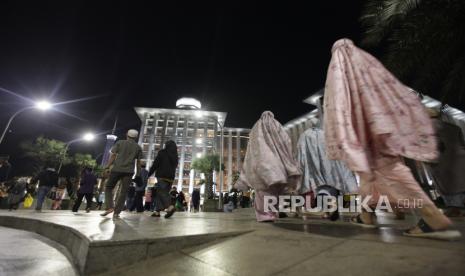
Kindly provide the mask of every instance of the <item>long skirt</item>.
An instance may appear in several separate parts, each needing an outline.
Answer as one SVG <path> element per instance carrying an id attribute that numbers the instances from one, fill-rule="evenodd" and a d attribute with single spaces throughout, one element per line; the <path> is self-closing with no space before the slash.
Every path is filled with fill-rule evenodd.
<path id="1" fill-rule="evenodd" d="M 269 196 L 275 197 L 278 201 L 280 195 L 285 195 L 281 193 L 285 190 L 283 185 L 274 185 L 265 190 L 256 190 L 255 199 L 255 204 L 254 204 L 256 216 L 257 221 L 261 222 L 262 221 L 273 221 L 279 218 L 279 212 L 274 212 L 271 210 L 265 210 L 265 201 L 271 202 L 264 197 Z M 278 209 L 278 204 L 276 204 L 274 208 Z"/>
<path id="2" fill-rule="evenodd" d="M 402 208 L 417 209 L 426 223 L 434 229 L 446 228 L 451 222 L 435 205 L 426 194 L 414 178 L 409 168 L 399 159 L 393 163 L 375 170 L 370 174 L 364 173 L 360 173 L 361 180 L 360 193 L 362 197 L 370 195 L 373 197 L 369 203 L 376 205 L 380 196 L 386 196 L 390 203 L 396 206 L 392 207 Z"/>

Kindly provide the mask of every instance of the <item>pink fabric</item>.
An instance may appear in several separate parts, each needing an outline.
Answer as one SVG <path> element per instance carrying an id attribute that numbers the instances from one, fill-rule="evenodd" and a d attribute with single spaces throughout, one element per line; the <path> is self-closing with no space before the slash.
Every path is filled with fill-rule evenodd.
<path id="1" fill-rule="evenodd" d="M 280 185 L 274 185 L 269 188 L 265 191 L 259 190 L 256 191 L 255 199 L 255 203 L 254 205 L 257 221 L 261 222 L 264 221 L 273 221 L 279 218 L 279 213 L 275 212 L 265 212 L 265 196 L 272 196 L 279 197 L 279 195 L 283 195 L 283 191 L 284 191 L 283 187 Z M 278 206 L 275 207 L 278 208 Z"/>
<path id="2" fill-rule="evenodd" d="M 376 59 L 366 52 L 356 47 L 350 39 L 341 39 L 336 42 L 332 49 L 332 58 L 328 70 L 325 90 L 324 107 L 325 116 L 324 122 L 327 153 L 329 158 L 344 161 L 352 171 L 361 172 L 369 172 L 378 167 L 392 164 L 397 156 L 402 156 L 421 161 L 430 161 L 437 158 L 436 139 L 432 123 L 419 99 L 412 90 L 398 80 Z"/>
<path id="3" fill-rule="evenodd" d="M 256 216 L 258 221 L 273 220 L 279 216 L 275 213 L 271 212 L 264 212 L 264 195 L 270 195 L 277 196 L 287 194 L 300 188 L 300 182 L 301 172 L 297 162 L 292 153 L 292 147 L 290 138 L 280 123 L 274 119 L 274 115 L 270 111 L 265 111 L 251 130 L 247 150 L 239 180 L 236 182 L 235 187 L 241 190 L 246 190 L 250 187 L 254 188 L 256 193 L 254 206 L 256 211 Z"/>
<path id="4" fill-rule="evenodd" d="M 265 111 L 252 129 L 249 136 L 249 142 L 240 177 L 235 186 L 239 189 L 244 190 L 248 187 L 252 187 L 256 190 L 266 190 L 272 186 L 278 184 L 286 184 L 287 190 L 292 191 L 298 189 L 301 172 L 297 162 L 292 153 L 292 147 L 290 138 L 280 123 L 274 119 L 274 115 L 269 111 Z"/>
<path id="5" fill-rule="evenodd" d="M 360 173 L 361 181 L 360 190 L 359 192 L 362 197 L 371 195 L 372 197 L 370 204 L 376 205 L 380 195 L 386 195 L 390 203 L 401 208 L 416 208 L 424 206 L 434 206 L 434 204 L 415 180 L 409 168 L 399 159 L 394 163 L 375 170 L 371 174 Z"/>

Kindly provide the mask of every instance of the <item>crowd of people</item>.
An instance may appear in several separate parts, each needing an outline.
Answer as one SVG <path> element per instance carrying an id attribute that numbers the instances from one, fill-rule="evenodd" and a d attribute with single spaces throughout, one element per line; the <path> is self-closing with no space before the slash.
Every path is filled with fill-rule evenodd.
<path id="1" fill-rule="evenodd" d="M 462 131 L 438 119 L 439 112 L 428 112 L 414 91 L 400 82 L 374 57 L 357 47 L 348 39 L 340 39 L 332 46 L 332 56 L 327 75 L 324 98 L 321 104 L 319 123 L 302 133 L 295 150 L 286 131 L 270 111 L 265 111 L 251 130 L 247 151 L 239 179 L 231 191 L 223 195 L 224 211 L 230 212 L 239 206 L 245 208 L 254 206 L 258 222 L 273 222 L 283 214 L 265 208 L 265 198 L 291 194 L 308 195 L 314 199 L 318 194 L 339 195 L 359 195 L 363 198 L 370 197 L 369 206 L 375 206 L 380 197 L 385 196 L 396 210 L 414 209 L 422 216 L 417 224 L 403 233 L 408 236 L 447 239 L 460 237 L 447 215 L 458 215 L 465 204 L 465 185 L 462 177 L 465 158 L 465 149 Z M 170 218 L 177 211 L 200 210 L 200 190 L 196 186 L 189 197 L 173 185 L 178 164 L 178 151 L 175 141 L 167 141 L 148 171 L 142 160 L 142 148 L 137 143 L 138 131 L 132 129 L 127 132 L 126 139 L 117 141 L 111 150 L 111 155 L 103 174 L 105 192 L 95 193 L 98 179 L 90 167 L 83 170 L 72 211 L 77 213 L 84 197 L 87 203 L 85 211 L 90 212 L 94 194 L 99 210 L 106 203 L 102 216 L 113 214 L 113 219 L 119 219 L 123 210 L 139 212 L 150 211 L 152 217 L 160 217 L 163 211 L 165 218 Z M 35 210 L 40 211 L 47 195 L 53 199 L 52 209 L 59 209 L 65 188 L 70 188 L 69 180 L 60 178 L 52 166 L 45 168 L 28 183 L 24 178 L 15 179 L 8 187 L 10 209 L 17 209 L 19 203 L 32 193 L 31 188 L 38 183 Z M 437 189 L 452 212 L 444 214 L 421 187 L 408 164 L 409 160 L 430 164 L 434 169 Z M 363 208 L 361 213 L 351 218 L 351 224 L 369 228 L 377 227 L 375 213 Z M 7 182 L 10 165 L 4 157 L 0 162 L 0 184 Z M 157 180 L 156 186 L 148 187 L 148 179 L 153 175 Z M 114 192 L 118 182 L 120 189 L 115 198 Z M 326 214 L 334 220 L 339 217 L 332 214 Z M 421 207 L 412 203 L 422 201 Z"/>
<path id="2" fill-rule="evenodd" d="M 271 112 L 265 111 L 252 129 L 243 168 L 237 186 L 241 189 L 255 188 L 256 193 L 255 206 L 257 221 L 270 222 L 279 218 L 279 211 L 265 208 L 267 198 L 290 194 L 317 194 L 322 189 L 331 195 L 357 193 L 364 199 L 369 199 L 367 208 L 362 206 L 362 213 L 351 218 L 351 224 L 368 228 L 377 228 L 375 206 L 383 196 L 395 210 L 415 210 L 421 217 L 417 224 L 403 233 L 405 236 L 442 239 L 457 239 L 462 234 L 454 228 L 452 222 L 435 204 L 420 186 L 406 162 L 410 160 L 427 163 L 443 162 L 438 167 L 436 186 L 442 186 L 441 196 L 463 208 L 465 185 L 462 179 L 465 153 L 464 139 L 461 130 L 450 131 L 450 144 L 441 143 L 438 151 L 438 133 L 433 126 L 433 122 L 417 93 L 397 80 L 378 60 L 358 47 L 349 39 L 342 39 L 335 42 L 332 48 L 332 58 L 328 70 L 324 96 L 320 112 L 320 125 L 306 131 L 300 138 L 296 156 L 287 133 Z M 439 135 L 448 135 L 441 129 Z M 355 173 L 361 179 L 357 184 Z"/>

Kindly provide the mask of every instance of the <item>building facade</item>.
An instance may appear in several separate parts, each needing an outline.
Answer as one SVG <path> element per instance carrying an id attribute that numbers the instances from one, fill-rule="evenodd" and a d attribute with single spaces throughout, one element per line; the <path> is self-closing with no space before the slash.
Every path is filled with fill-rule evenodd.
<path id="1" fill-rule="evenodd" d="M 169 109 L 136 107 L 135 110 L 142 122 L 139 139 L 139 143 L 142 147 L 144 156 L 143 161 L 150 167 L 158 152 L 162 149 L 165 142 L 169 140 L 175 141 L 178 146 L 179 164 L 177 169 L 175 182 L 179 191 L 187 192 L 191 193 L 195 185 L 199 183 L 203 176 L 199 173 L 191 169 L 191 165 L 194 160 L 208 154 L 221 154 L 221 128 L 224 124 L 226 119 L 227 113 L 223 112 L 194 110 L 190 109 Z M 224 155 L 223 163 L 224 165 L 223 186 L 221 190 L 225 190 L 230 187 L 233 178 L 234 172 L 239 170 L 242 165 L 243 158 L 247 146 L 249 130 L 245 129 L 227 128 L 223 128 L 223 135 Z M 217 178 L 214 174 L 214 181 L 218 184 Z"/>

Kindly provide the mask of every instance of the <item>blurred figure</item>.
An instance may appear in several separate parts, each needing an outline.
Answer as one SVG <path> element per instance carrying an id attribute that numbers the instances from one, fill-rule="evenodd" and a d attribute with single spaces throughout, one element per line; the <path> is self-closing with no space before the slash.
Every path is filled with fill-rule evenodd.
<path id="1" fill-rule="evenodd" d="M 174 185 L 171 189 L 170 194 L 169 192 L 170 196 L 170 199 L 171 205 L 175 206 L 176 204 L 177 199 L 178 195 L 177 187 L 175 186 Z"/>
<path id="2" fill-rule="evenodd" d="M 67 182 L 65 178 L 61 177 L 59 177 L 59 183 L 55 190 L 55 192 L 53 196 L 52 210 L 61 210 L 61 205 L 65 194 Z"/>
<path id="3" fill-rule="evenodd" d="M 436 159 L 438 155 L 435 135 L 432 123 L 419 99 L 414 92 L 395 78 L 382 64 L 369 54 L 358 48 L 348 39 L 342 39 L 335 42 L 332 49 L 332 56 L 327 75 L 324 100 L 324 125 L 327 155 L 330 159 L 341 160 L 353 171 L 357 172 L 361 177 L 360 196 L 365 197 L 372 196 L 370 203 L 376 205 L 381 195 L 386 196 L 390 202 L 405 208 L 416 208 L 420 213 L 422 218 L 416 226 L 404 232 L 406 236 L 445 239 L 453 239 L 460 236 L 460 232 L 449 229 L 451 222 L 433 203 L 415 180 L 409 168 L 405 166 L 401 158 L 405 157 L 422 161 L 431 161 Z M 352 218 L 352 223 L 365 227 L 376 227 L 373 218 L 374 213 L 363 210 L 362 214 Z M 422 207 L 418 206 L 421 201 Z"/>
<path id="4" fill-rule="evenodd" d="M 89 213 L 92 207 L 92 201 L 94 189 L 97 183 L 97 178 L 90 167 L 86 167 L 83 171 L 81 175 L 81 177 L 79 189 L 77 193 L 77 198 L 75 203 L 72 209 L 73 212 L 78 212 L 79 209 L 83 199 L 85 196 L 86 202 L 86 212 Z"/>
<path id="5" fill-rule="evenodd" d="M 430 108 L 428 111 L 435 124 L 439 142 L 439 147 L 440 155 L 437 164 L 433 164 L 433 174 L 435 177 L 435 184 L 436 188 L 443 199 L 447 208 L 445 215 L 449 217 L 458 217 L 463 216 L 461 211 L 465 206 L 465 141 L 461 128 L 445 121 L 447 115 L 442 113 L 436 109 Z"/>
<path id="6" fill-rule="evenodd" d="M 152 209 L 152 188 L 148 188 L 145 193 L 145 199 L 144 210 L 147 211 L 151 211 Z"/>
<path id="7" fill-rule="evenodd" d="M 200 188 L 198 186 L 194 186 L 194 188 L 192 194 L 191 199 L 193 210 L 194 212 L 198 212 L 200 207 Z"/>
<path id="8" fill-rule="evenodd" d="M 180 191 L 177 196 L 176 201 L 176 206 L 177 210 L 181 211 L 185 211 L 185 207 L 184 207 L 186 203 L 186 199 L 184 193 L 181 191 Z"/>
<path id="9" fill-rule="evenodd" d="M 241 198 L 240 204 L 242 208 L 246 208 L 250 207 L 250 189 L 247 189 L 249 190 L 243 192 Z"/>
<path id="10" fill-rule="evenodd" d="M 146 164 L 142 162 L 141 167 L 140 177 L 136 177 L 135 182 L 136 183 L 135 190 L 134 204 L 130 207 L 130 211 L 136 210 L 138 213 L 142 213 L 144 211 L 143 200 L 148 180 L 148 171 L 146 168 Z"/>
<path id="11" fill-rule="evenodd" d="M 49 166 L 51 167 L 46 167 L 35 177 L 30 181 L 34 185 L 38 183 L 36 182 L 39 182 L 39 186 L 37 192 L 37 198 L 35 211 L 39 212 L 42 210 L 42 206 L 45 199 L 47 195 L 53 187 L 57 187 L 58 185 L 58 175 L 56 171 L 53 167 Z"/>
<path id="12" fill-rule="evenodd" d="M 18 209 L 20 203 L 24 200 L 24 196 L 26 195 L 27 181 L 27 179 L 23 177 L 19 177 L 21 178 L 14 179 L 8 190 L 8 199 L 9 211 L 16 210 Z"/>
<path id="13" fill-rule="evenodd" d="M 255 189 L 256 193 L 255 202 L 255 210 L 257 221 L 262 222 L 271 222 L 277 219 L 279 216 L 278 212 L 265 210 L 265 196 L 272 196 L 277 197 L 286 193 L 296 190 L 300 182 L 301 172 L 292 152 L 291 140 L 281 124 L 275 119 L 273 113 L 265 110 L 250 132 L 250 136 L 242 171 L 238 181 L 234 186 L 241 190 L 248 190 L 250 187 Z"/>
<path id="14" fill-rule="evenodd" d="M 9 179 L 9 175 L 11 170 L 11 166 L 9 162 L 9 156 L 3 155 L 5 156 L 0 156 L 0 184 L 4 183 Z"/>
<path id="15" fill-rule="evenodd" d="M 149 178 L 154 172 L 157 179 L 156 188 L 156 209 L 152 216 L 155 217 L 160 217 L 160 211 L 167 210 L 164 218 L 170 218 L 175 212 L 175 205 L 176 196 L 172 201 L 172 196 L 170 196 L 171 187 L 174 181 L 176 169 L 178 165 L 178 157 L 177 146 L 175 142 L 170 140 L 165 143 L 164 149 L 159 151 L 149 171 Z"/>
<path id="16" fill-rule="evenodd" d="M 124 209 L 128 211 L 132 211 L 131 208 L 133 207 L 135 198 L 135 185 L 133 181 L 128 188 L 127 193 L 125 207 Z"/>

